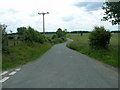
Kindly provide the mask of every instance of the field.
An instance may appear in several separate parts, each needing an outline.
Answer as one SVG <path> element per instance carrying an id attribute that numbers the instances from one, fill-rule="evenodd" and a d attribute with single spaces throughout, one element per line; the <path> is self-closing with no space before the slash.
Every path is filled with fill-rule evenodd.
<path id="1" fill-rule="evenodd" d="M 46 37 L 53 38 L 51 37 L 55 34 L 45 34 Z"/>
<path id="2" fill-rule="evenodd" d="M 67 48 L 68 47 L 77 51 L 81 53 L 85 54 L 89 56 L 105 63 L 113 66 L 116 67 L 118 66 L 118 34 L 112 34 L 112 36 L 110 42 L 109 49 L 105 50 L 96 50 L 90 49 L 89 44 L 89 38 L 88 40 L 89 34 L 83 34 L 83 36 L 82 36 L 79 34 L 68 34 L 67 37 L 73 39 L 74 41 L 67 44 Z"/>

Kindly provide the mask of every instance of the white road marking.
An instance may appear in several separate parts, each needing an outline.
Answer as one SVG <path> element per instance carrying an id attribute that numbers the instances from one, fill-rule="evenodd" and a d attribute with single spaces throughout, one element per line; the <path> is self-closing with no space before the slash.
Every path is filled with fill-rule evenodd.
<path id="1" fill-rule="evenodd" d="M 22 68 L 18 68 L 17 70 L 16 68 L 16 71 L 20 71 L 21 69 Z"/>
<path id="2" fill-rule="evenodd" d="M 8 77 L 4 77 L 4 78 L 0 80 L 1 83 L 4 82 L 10 78 Z"/>
<path id="3" fill-rule="evenodd" d="M 4 75 L 8 73 L 8 71 L 4 71 L 4 72 L 0 74 L 0 75 Z"/>
<path id="4" fill-rule="evenodd" d="M 17 72 L 14 71 L 9 74 L 9 75 L 13 75 Z"/>

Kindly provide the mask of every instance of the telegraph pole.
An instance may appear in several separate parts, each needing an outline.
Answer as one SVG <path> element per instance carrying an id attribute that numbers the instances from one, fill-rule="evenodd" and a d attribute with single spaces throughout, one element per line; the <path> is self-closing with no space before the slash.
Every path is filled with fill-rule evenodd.
<path id="1" fill-rule="evenodd" d="M 49 14 L 49 12 L 44 13 L 43 11 L 42 13 L 38 13 L 39 15 L 43 15 L 43 34 L 45 34 L 45 22 L 44 19 L 45 21 L 44 16 L 45 14 Z"/>

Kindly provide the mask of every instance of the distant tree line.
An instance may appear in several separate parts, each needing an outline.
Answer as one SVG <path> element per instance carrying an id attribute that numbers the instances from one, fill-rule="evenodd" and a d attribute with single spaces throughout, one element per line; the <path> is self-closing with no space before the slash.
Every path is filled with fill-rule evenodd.
<path id="1" fill-rule="evenodd" d="M 92 31 L 72 31 L 67 33 L 76 33 L 74 34 L 81 33 L 90 33 Z M 120 31 L 116 30 L 114 31 L 109 31 L 112 33 L 120 33 Z"/>
<path id="2" fill-rule="evenodd" d="M 89 33 L 91 31 L 70 31 L 72 32 L 68 32 L 71 33 Z"/>
<path id="3" fill-rule="evenodd" d="M 120 33 L 120 31 L 111 31 L 111 33 Z"/>
<path id="4" fill-rule="evenodd" d="M 57 32 L 45 32 L 45 34 L 55 34 Z M 43 32 L 41 32 L 39 33 L 43 34 Z"/>

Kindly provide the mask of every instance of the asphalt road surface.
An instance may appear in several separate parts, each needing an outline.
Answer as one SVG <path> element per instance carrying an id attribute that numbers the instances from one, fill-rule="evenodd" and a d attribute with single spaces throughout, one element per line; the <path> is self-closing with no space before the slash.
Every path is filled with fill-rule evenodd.
<path id="1" fill-rule="evenodd" d="M 118 74 L 117 70 L 96 60 L 72 50 L 66 47 L 66 43 L 61 43 L 63 44 L 58 44 L 54 46 L 40 58 L 36 61 L 25 65 L 19 68 L 21 69 L 17 72 L 15 73 L 11 73 L 11 75 L 8 80 L 7 80 L 2 83 L 4 89 L 5 88 L 118 88 Z M 6 75 L 6 77 L 8 76 L 10 75 Z"/>

